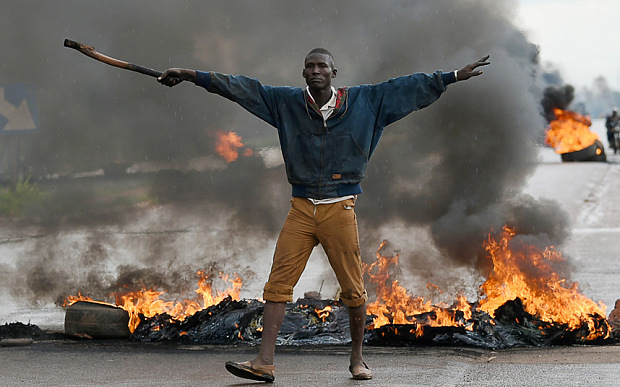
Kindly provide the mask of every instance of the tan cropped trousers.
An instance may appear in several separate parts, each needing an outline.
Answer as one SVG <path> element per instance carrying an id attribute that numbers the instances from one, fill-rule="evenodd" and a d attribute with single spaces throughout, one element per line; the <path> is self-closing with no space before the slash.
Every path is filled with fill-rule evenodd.
<path id="1" fill-rule="evenodd" d="M 354 211 L 355 199 L 348 199 L 337 203 L 316 205 L 304 198 L 291 198 L 292 205 L 277 241 L 270 276 L 264 288 L 263 300 L 275 302 L 293 302 L 293 290 L 305 268 L 309 257 L 315 246 L 321 244 L 335 273 L 341 289 L 340 297 L 344 304 L 351 307 L 360 306 L 367 302 L 367 295 L 365 290 L 356 216 Z"/>

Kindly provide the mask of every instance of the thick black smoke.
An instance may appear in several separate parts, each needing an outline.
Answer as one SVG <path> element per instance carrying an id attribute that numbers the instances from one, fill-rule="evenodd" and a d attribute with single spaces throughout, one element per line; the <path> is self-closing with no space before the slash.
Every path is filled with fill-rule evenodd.
<path id="1" fill-rule="evenodd" d="M 552 121 L 556 119 L 553 109 L 556 108 L 564 110 L 567 110 L 575 96 L 575 91 L 573 85 L 566 85 L 562 86 L 552 86 L 545 88 L 541 102 L 547 121 Z"/>
<path id="2" fill-rule="evenodd" d="M 29 83 L 37 86 L 41 129 L 24 140 L 22 160 L 34 177 L 81 172 L 118 165 L 154 164 L 178 171 L 162 171 L 139 177 L 148 186 L 149 208 L 125 206 L 118 212 L 101 205 L 97 189 L 52 195 L 45 206 L 30 211 L 35 226 L 48 226 L 5 271 L 12 285 L 34 283 L 22 292 L 41 300 L 45 298 L 35 284 L 54 277 L 51 297 L 89 285 L 98 292 L 114 287 L 121 273 L 167 272 L 187 267 L 200 268 L 215 262 L 256 272 L 257 295 L 270 264 L 272 244 L 286 213 L 290 192 L 282 166 L 267 168 L 261 156 L 246 157 L 227 165 L 214 155 L 215 132 L 236 131 L 251 148 L 278 146 L 275 130 L 230 102 L 186 83 L 168 90 L 151 78 L 107 66 L 61 46 L 65 38 L 89 44 L 109 55 L 154 68 L 183 67 L 243 74 L 260 79 L 264 84 L 303 86 L 301 73 L 303 57 L 311 49 L 321 45 L 334 53 L 338 69 L 337 86 L 373 83 L 413 72 L 453 71 L 490 53 L 492 63 L 481 77 L 452 85 L 437 103 L 388 127 L 369 167 L 358 206 L 364 252 L 370 260 L 380 240 L 404 233 L 408 237 L 395 239 L 405 267 L 415 276 L 430 277 L 428 267 L 439 260 L 467 267 L 481 267 L 481 245 L 487 234 L 511 221 L 559 243 L 565 234 L 566 220 L 559 208 L 547 212 L 548 205 L 519 195 L 536 161 L 535 139 L 545 125 L 539 110 L 541 91 L 537 85 L 537 50 L 512 23 L 516 4 L 510 1 L 478 0 L 465 2 L 392 0 L 380 1 L 189 1 L 41 1 L 3 3 L 0 15 L 0 45 L 4 53 L 0 83 Z M 539 206 L 547 221 L 534 224 L 515 215 L 525 206 L 532 222 L 540 221 Z M 70 226 L 87 234 L 72 241 L 63 232 Z M 192 171 L 191 164 L 206 157 L 209 167 Z"/>

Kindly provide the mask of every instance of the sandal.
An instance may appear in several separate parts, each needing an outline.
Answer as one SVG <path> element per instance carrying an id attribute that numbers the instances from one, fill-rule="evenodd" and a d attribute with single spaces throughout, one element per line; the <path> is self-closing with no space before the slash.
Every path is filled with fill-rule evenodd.
<path id="1" fill-rule="evenodd" d="M 269 382 L 273 382 L 275 379 L 275 369 L 274 365 L 253 365 L 248 361 L 241 363 L 236 363 L 231 361 L 227 361 L 225 365 L 226 369 L 231 373 L 236 376 L 242 378 L 260 381 Z"/>
<path id="2" fill-rule="evenodd" d="M 373 375 L 371 371 L 364 361 L 362 364 L 364 365 L 349 366 L 349 371 L 350 371 L 352 375 L 352 379 L 357 380 L 368 380 L 372 379 Z"/>

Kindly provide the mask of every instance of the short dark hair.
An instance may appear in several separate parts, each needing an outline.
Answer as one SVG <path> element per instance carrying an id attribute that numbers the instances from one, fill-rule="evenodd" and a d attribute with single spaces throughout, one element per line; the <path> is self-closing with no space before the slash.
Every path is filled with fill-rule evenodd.
<path id="1" fill-rule="evenodd" d="M 327 55 L 330 59 L 332 67 L 335 67 L 335 61 L 333 56 L 330 51 L 324 48 L 322 48 L 318 47 L 320 48 L 315 48 L 310 51 L 306 56 L 306 58 L 312 54 L 322 54 Z"/>

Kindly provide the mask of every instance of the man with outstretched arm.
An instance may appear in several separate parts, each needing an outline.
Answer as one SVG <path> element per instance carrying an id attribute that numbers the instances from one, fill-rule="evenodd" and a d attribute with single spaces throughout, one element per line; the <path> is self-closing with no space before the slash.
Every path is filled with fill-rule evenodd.
<path id="1" fill-rule="evenodd" d="M 367 295 L 364 285 L 356 215 L 354 209 L 357 196 L 362 193 L 360 183 L 365 175 L 366 166 L 374 151 L 385 127 L 414 111 L 425 107 L 437 100 L 449 84 L 483 74 L 478 68 L 489 64 L 489 55 L 454 72 L 427 74 L 419 73 L 400 77 L 378 84 L 335 89 L 331 84 L 337 73 L 332 55 L 327 49 L 315 48 L 305 57 L 302 75 L 306 83 L 306 88 L 265 86 L 255 79 L 218 73 L 176 68 L 167 69 L 157 81 L 171 87 L 186 80 L 233 101 L 277 129 L 288 180 L 292 187 L 291 208 L 280 233 L 275 249 L 271 271 L 262 296 L 265 301 L 262 338 L 258 355 L 252 360 L 241 363 L 227 362 L 226 369 L 238 377 L 269 382 L 275 379 L 274 356 L 276 339 L 284 318 L 287 302 L 292 302 L 293 290 L 301 275 L 314 247 L 321 243 L 341 287 L 341 300 L 348 307 L 352 345 L 349 370 L 354 379 L 372 379 L 372 372 L 363 360 L 362 349 L 365 328 Z"/>

